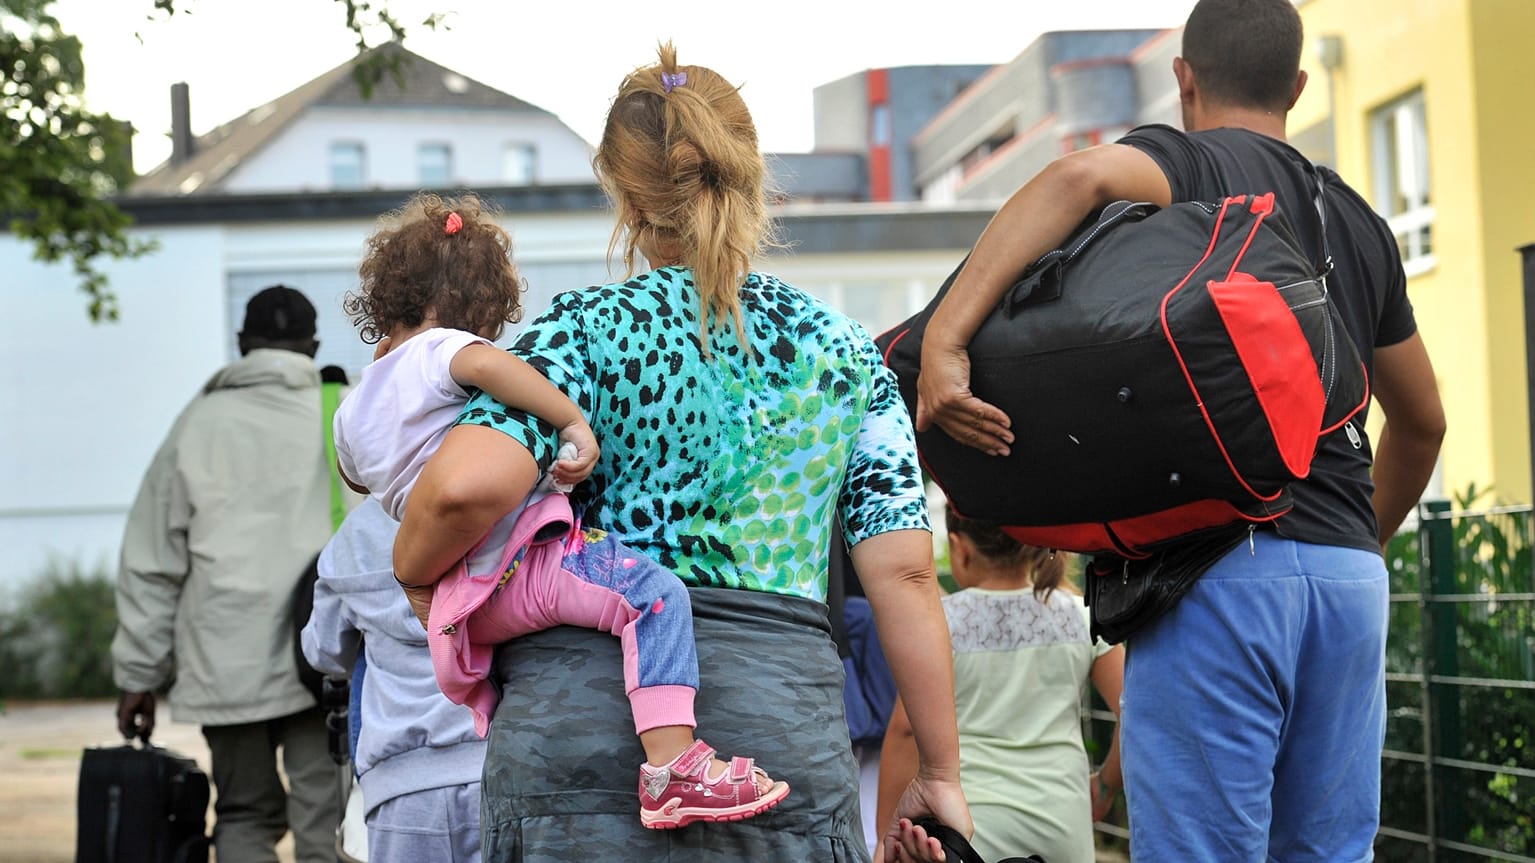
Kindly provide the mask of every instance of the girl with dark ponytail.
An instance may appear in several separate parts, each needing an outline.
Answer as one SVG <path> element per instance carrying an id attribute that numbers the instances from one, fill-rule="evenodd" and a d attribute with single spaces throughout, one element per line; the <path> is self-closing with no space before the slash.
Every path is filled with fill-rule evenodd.
<path id="1" fill-rule="evenodd" d="M 952 574 L 961 589 L 942 600 L 953 644 L 962 777 L 977 831 L 971 843 L 983 859 L 993 860 L 1037 854 L 1051 863 L 1091 863 L 1095 859 L 1092 822 L 1106 816 L 1122 783 L 1117 732 L 1099 771 L 1091 773 L 1081 733 L 1082 690 L 1090 681 L 1117 716 L 1125 650 L 1090 638 L 1085 605 L 1066 573 L 1066 555 L 1020 543 L 994 524 L 964 518 L 945 506 Z M 898 698 L 885 739 L 880 761 L 879 811 L 883 817 L 916 767 L 909 721 Z"/>

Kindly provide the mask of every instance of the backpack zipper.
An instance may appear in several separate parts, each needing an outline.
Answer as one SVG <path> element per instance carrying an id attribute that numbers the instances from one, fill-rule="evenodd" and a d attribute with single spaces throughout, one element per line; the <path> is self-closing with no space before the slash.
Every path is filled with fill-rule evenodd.
<path id="1" fill-rule="evenodd" d="M 1132 202 L 1106 220 L 1098 222 L 1090 232 L 1076 243 L 1064 249 L 1055 249 L 1043 255 L 1028 269 L 1032 270 L 1056 258 L 1064 258 L 1064 263 L 1069 263 L 1101 233 L 1128 218 L 1129 214 L 1134 213 L 1140 218 L 1146 218 L 1140 202 Z M 1214 210 L 1207 210 L 1213 214 Z"/>

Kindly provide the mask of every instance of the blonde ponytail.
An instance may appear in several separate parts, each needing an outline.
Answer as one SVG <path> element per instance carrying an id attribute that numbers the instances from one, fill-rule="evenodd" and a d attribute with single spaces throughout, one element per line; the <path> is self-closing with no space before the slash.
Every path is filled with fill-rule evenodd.
<path id="1" fill-rule="evenodd" d="M 767 174 L 752 118 L 737 88 L 708 67 L 678 65 L 671 42 L 659 46 L 659 62 L 627 75 L 611 108 L 593 163 L 599 180 L 617 208 L 618 223 L 610 241 L 609 255 L 621 247 L 627 277 L 635 272 L 635 254 L 638 247 L 675 249 L 678 262 L 691 268 L 701 307 L 701 339 L 707 355 L 710 327 L 728 319 L 743 347 L 748 343 L 738 295 L 756 257 L 767 247 L 779 245 L 768 213 Z"/>

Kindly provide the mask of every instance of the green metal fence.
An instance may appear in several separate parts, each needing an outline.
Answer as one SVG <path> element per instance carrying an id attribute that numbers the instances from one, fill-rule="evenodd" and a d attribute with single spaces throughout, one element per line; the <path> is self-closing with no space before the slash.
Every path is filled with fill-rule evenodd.
<path id="1" fill-rule="evenodd" d="M 1387 547 L 1387 563 L 1391 585 L 1390 626 L 1387 649 L 1388 719 L 1382 765 L 1382 816 L 1375 854 L 1382 863 L 1497 860 L 1535 863 L 1535 569 L 1531 506 L 1455 510 L 1445 501 L 1420 506 L 1417 530 L 1400 533 Z M 1122 805 L 1099 827 L 1101 847 L 1122 848 L 1127 835 Z M 1094 699 L 1089 734 L 1100 754 L 1111 734 L 1112 716 Z"/>
<path id="2" fill-rule="evenodd" d="M 1530 506 L 1455 511 L 1447 501 L 1421 506 L 1418 531 L 1397 536 L 1387 548 L 1392 588 L 1391 625 L 1387 651 L 1388 724 L 1383 765 L 1382 825 L 1376 853 L 1381 861 L 1535 861 L 1535 571 L 1532 567 L 1532 511 Z"/>

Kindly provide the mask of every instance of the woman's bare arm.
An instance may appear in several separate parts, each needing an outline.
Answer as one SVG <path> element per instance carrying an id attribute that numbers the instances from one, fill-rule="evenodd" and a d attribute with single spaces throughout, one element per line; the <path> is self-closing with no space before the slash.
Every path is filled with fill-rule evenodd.
<path id="1" fill-rule="evenodd" d="M 876 816 L 876 826 L 881 829 L 893 822 L 898 801 L 917 773 L 918 754 L 912 729 L 901 700 L 897 696 L 883 740 L 879 764 Z"/>
<path id="2" fill-rule="evenodd" d="M 895 816 L 908 822 L 886 825 L 886 861 L 897 860 L 896 844 L 913 860 L 943 860 L 939 843 L 908 821 L 928 813 L 968 837 L 974 828 L 959 781 L 959 749 L 950 640 L 932 557 L 931 533 L 925 530 L 895 530 L 865 539 L 851 548 L 852 559 L 872 608 L 879 637 L 911 727 L 919 757 L 915 776 L 896 804 Z"/>
<path id="3" fill-rule="evenodd" d="M 483 426 L 460 425 L 450 429 L 437 453 L 428 461 L 411 492 L 394 547 L 395 575 L 404 585 L 431 585 L 467 554 L 498 520 L 513 511 L 529 495 L 539 475 L 538 465 L 526 447 L 500 431 Z"/>

